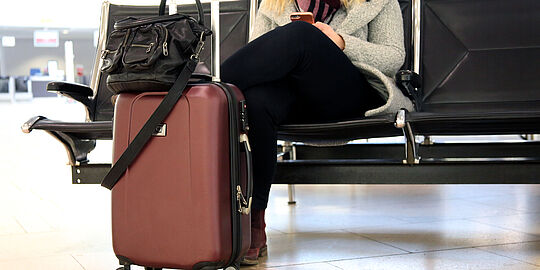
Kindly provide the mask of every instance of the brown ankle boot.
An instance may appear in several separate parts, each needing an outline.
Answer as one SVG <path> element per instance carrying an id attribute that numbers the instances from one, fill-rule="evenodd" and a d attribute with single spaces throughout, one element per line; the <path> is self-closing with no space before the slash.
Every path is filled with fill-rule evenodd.
<path id="1" fill-rule="evenodd" d="M 242 265 L 254 265 L 258 264 L 258 258 L 262 257 L 267 255 L 267 251 L 265 227 L 266 227 L 265 220 L 265 210 L 253 210 L 251 217 L 251 244 L 250 248 L 244 256 L 241 262 Z"/>

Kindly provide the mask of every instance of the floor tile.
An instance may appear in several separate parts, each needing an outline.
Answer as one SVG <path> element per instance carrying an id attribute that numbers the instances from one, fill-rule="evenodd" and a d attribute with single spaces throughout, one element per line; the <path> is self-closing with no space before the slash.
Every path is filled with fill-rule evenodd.
<path id="1" fill-rule="evenodd" d="M 478 218 L 469 218 L 469 220 L 485 224 L 487 224 L 507 229 L 525 233 L 532 234 L 540 236 L 540 213 L 533 213 L 529 214 L 523 214 L 504 216 L 498 216 Z"/>
<path id="2" fill-rule="evenodd" d="M 85 270 L 72 256 L 68 255 L 62 256 L 35 257 L 30 259 L 16 260 L 4 261 L 0 261 L 0 269 L 19 270 L 40 269 L 47 270 L 51 269 L 58 270 Z"/>
<path id="3" fill-rule="evenodd" d="M 522 213 L 516 210 L 494 207 L 466 201 L 458 199 L 452 199 L 450 200 L 443 200 L 431 202 L 417 202 L 413 204 L 403 205 L 381 205 L 370 209 L 370 211 L 381 213 L 383 213 L 388 216 L 412 223 L 421 222 L 427 222 L 460 219 L 475 217 L 493 216 L 497 216 L 518 214 Z"/>
<path id="4" fill-rule="evenodd" d="M 464 269 L 487 270 L 539 270 L 535 266 L 515 260 L 476 249 L 460 249 L 458 250 L 453 250 L 436 252 L 422 253 L 361 259 L 334 262 L 330 262 L 331 264 L 347 270 L 365 269 L 374 270 L 435 270 L 459 270 Z"/>
<path id="5" fill-rule="evenodd" d="M 470 198 L 466 198 L 467 201 L 469 201 L 487 205 L 502 208 L 517 210 L 521 212 L 540 212 L 538 206 L 540 203 L 540 194 L 536 190 L 536 185 L 531 185 L 528 190 L 518 189 L 514 189 L 510 188 L 509 194 L 505 194 L 496 196 L 478 197 Z"/>
<path id="6" fill-rule="evenodd" d="M 112 270 L 116 269 L 120 266 L 117 258 L 114 253 L 111 248 L 111 250 L 102 252 L 90 253 L 81 253 L 72 255 L 80 265 L 82 265 L 85 270 Z"/>
<path id="7" fill-rule="evenodd" d="M 287 233 L 310 232 L 336 230 L 350 228 L 369 227 L 387 224 L 405 224 L 406 222 L 395 218 L 379 215 L 376 213 L 364 211 L 352 208 L 327 206 L 329 207 L 321 207 L 316 210 L 312 210 L 308 212 L 296 212 L 293 207 L 287 212 L 278 213 L 270 211 L 266 214 L 266 223 L 269 228 Z"/>
<path id="8" fill-rule="evenodd" d="M 275 235 L 279 235 L 277 236 L 282 235 L 286 233 L 276 230 L 272 229 L 268 227 L 266 227 L 266 230 L 265 230 L 268 237 L 274 236 Z"/>
<path id="9" fill-rule="evenodd" d="M 295 208 L 298 213 L 303 212 L 307 212 L 327 207 L 338 207 L 342 206 L 351 207 L 356 207 L 359 209 L 371 209 L 382 205 L 401 206 L 422 202 L 440 201 L 457 197 L 456 195 L 446 196 L 445 191 L 446 186 L 434 185 L 303 185 L 297 186 L 296 191 L 296 203 Z M 287 204 L 288 200 L 288 192 L 287 185 L 272 185 L 271 201 L 269 203 L 269 211 L 273 211 L 273 206 L 280 207 Z"/>
<path id="10" fill-rule="evenodd" d="M 500 245 L 483 247 L 478 247 L 480 249 L 497 254 L 503 256 L 515 259 L 536 265 L 540 267 L 540 242 L 528 242 L 526 243 L 520 243 L 504 245 Z"/>
<path id="11" fill-rule="evenodd" d="M 341 269 L 337 267 L 327 263 L 315 263 L 317 264 L 312 264 L 292 265 L 279 267 L 271 268 L 267 268 L 265 269 L 274 270 L 337 270 Z"/>
<path id="12" fill-rule="evenodd" d="M 64 255 L 71 254 L 75 252 L 93 252 L 105 249 L 110 246 L 110 242 L 106 240 L 100 235 L 95 233 L 91 234 L 87 234 L 83 230 L 71 232 L 58 232 L 23 234 L 17 234 L 0 236 L 0 262 L 8 260 L 23 259 L 31 259 L 37 257 L 42 257 L 58 255 Z"/>
<path id="13" fill-rule="evenodd" d="M 344 259 L 368 257 L 371 256 L 379 256 L 404 253 L 403 251 L 365 238 L 360 236 L 343 231 L 330 231 L 326 232 L 289 234 L 277 237 L 269 237 L 268 242 L 268 257 L 261 259 L 261 266 L 267 267 L 271 267 L 295 264 L 302 264 Z"/>
<path id="14" fill-rule="evenodd" d="M 352 230 L 347 230 L 375 240 L 384 243 L 412 252 L 434 251 L 439 250 L 490 245 L 531 241 L 539 239 L 540 237 L 500 228 L 475 222 L 463 220 L 449 220 L 445 221 L 422 223 L 417 223 L 394 226 L 382 226 L 370 228 L 364 228 Z"/>
<path id="15" fill-rule="evenodd" d="M 0 216 L 0 236 L 3 235 L 18 234 L 25 233 L 25 231 L 22 226 L 18 223 L 16 219 L 8 216 Z"/>
<path id="16" fill-rule="evenodd" d="M 31 233 L 44 232 L 49 232 L 54 230 L 52 226 L 47 223 L 43 218 L 38 215 L 35 215 L 23 213 L 18 213 L 15 217 L 19 224 L 24 228 L 25 232 Z"/>

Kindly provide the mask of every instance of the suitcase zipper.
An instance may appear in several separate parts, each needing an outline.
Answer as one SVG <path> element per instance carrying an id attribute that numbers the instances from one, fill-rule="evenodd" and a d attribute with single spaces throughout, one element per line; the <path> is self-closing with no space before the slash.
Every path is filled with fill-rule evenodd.
<path id="1" fill-rule="evenodd" d="M 235 105 L 237 101 L 231 93 L 231 89 L 224 84 L 212 82 L 214 83 L 211 83 L 221 88 L 226 95 L 228 100 L 229 114 L 230 142 L 231 175 L 231 198 L 237 198 L 238 187 L 240 186 L 239 166 L 238 162 L 239 144 L 237 139 L 239 139 L 237 119 L 238 121 L 237 109 Z M 242 246 L 241 214 L 237 211 L 242 208 L 236 209 L 239 205 L 232 199 L 231 209 L 232 207 L 232 229 L 233 233 L 232 242 L 232 248 L 231 257 L 225 266 L 233 265 L 240 254 Z"/>

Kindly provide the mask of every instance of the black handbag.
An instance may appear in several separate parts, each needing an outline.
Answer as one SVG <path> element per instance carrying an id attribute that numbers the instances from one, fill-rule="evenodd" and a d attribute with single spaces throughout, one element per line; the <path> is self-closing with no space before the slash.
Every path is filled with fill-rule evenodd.
<path id="1" fill-rule="evenodd" d="M 113 30 L 109 35 L 106 47 L 101 54 L 103 61 L 101 70 L 108 75 L 106 83 L 109 89 L 116 94 L 123 92 L 167 91 L 177 79 L 183 68 L 191 61 L 198 62 L 198 57 L 206 37 L 211 35 L 211 31 L 204 25 L 202 6 L 200 0 L 196 0 L 198 11 L 198 20 L 190 16 L 182 14 L 164 15 L 166 1 L 162 0 L 160 5 L 159 16 L 142 18 L 129 17 L 116 22 Z"/>
<path id="2" fill-rule="evenodd" d="M 103 60 L 102 71 L 108 73 L 107 84 L 110 90 L 117 94 L 124 92 L 146 92 L 151 91 L 168 92 L 159 105 L 102 181 L 101 185 L 111 190 L 155 132 L 160 130 L 160 125 L 181 97 L 186 86 L 198 63 L 199 55 L 202 50 L 206 36 L 211 35 L 211 31 L 204 26 L 202 6 L 200 0 L 196 0 L 199 16 L 198 21 L 189 16 L 180 14 L 164 16 L 165 4 L 166 0 L 161 0 L 159 12 L 160 16 L 139 19 L 130 17 L 117 22 L 114 26 L 115 30 L 110 34 L 106 48 L 102 55 Z"/>

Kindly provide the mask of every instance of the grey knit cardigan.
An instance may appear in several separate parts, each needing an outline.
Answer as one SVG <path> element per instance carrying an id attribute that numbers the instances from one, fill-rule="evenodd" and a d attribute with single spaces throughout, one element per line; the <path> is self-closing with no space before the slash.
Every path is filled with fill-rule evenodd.
<path id="1" fill-rule="evenodd" d="M 387 101 L 384 105 L 366 112 L 364 116 L 393 113 L 403 108 L 413 111 L 413 104 L 397 87 L 393 78 L 403 63 L 405 55 L 402 17 L 400 8 L 397 0 L 370 0 L 372 1 L 353 4 L 347 9 L 342 8 L 337 11 L 330 25 L 336 32 L 342 36 L 345 42 L 344 52 L 355 66 L 365 75 L 368 81 Z M 284 12 L 277 14 L 263 8 L 260 8 L 256 17 L 254 27 L 250 36 L 250 41 L 277 27 L 282 26 L 290 22 L 289 14 L 298 10 L 292 0 L 285 8 Z"/>

